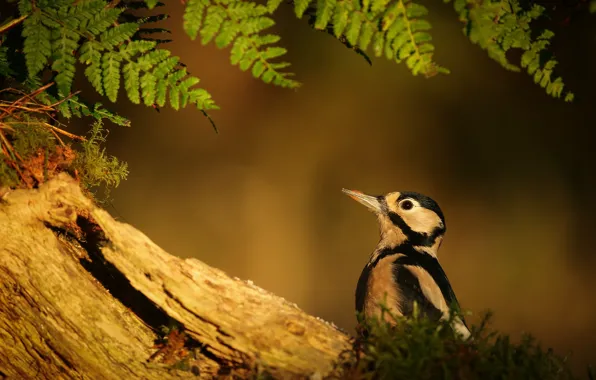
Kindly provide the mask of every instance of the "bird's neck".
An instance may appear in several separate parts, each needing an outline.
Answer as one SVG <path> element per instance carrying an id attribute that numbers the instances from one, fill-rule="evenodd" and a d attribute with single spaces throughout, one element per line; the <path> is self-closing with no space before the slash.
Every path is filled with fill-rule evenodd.
<path id="1" fill-rule="evenodd" d="M 381 234 L 381 238 L 376 248 L 371 255 L 369 261 L 369 265 L 375 265 L 379 260 L 387 255 L 394 254 L 403 254 L 407 256 L 408 253 L 415 252 L 422 254 L 428 255 L 438 260 L 437 255 L 440 242 L 432 246 L 414 246 L 405 238 L 399 240 L 399 236 L 391 233 Z"/>

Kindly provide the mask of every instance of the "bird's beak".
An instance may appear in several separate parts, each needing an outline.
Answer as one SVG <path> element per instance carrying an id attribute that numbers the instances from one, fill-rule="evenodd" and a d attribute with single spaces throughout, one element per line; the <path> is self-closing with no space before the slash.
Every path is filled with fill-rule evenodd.
<path id="1" fill-rule="evenodd" d="M 346 189 L 342 189 L 342 192 L 346 194 L 355 200 L 364 205 L 372 211 L 376 213 L 382 213 L 382 207 L 380 202 L 378 198 L 374 196 L 367 195 L 359 191 L 350 190 Z"/>

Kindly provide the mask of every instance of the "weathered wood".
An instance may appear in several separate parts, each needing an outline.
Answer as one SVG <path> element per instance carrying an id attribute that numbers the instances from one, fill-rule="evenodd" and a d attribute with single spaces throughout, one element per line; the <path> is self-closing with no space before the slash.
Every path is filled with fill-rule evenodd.
<path id="1" fill-rule="evenodd" d="M 157 350 L 154 346 L 157 328 L 172 319 L 182 325 L 192 344 L 201 345 L 196 361 L 202 377 L 208 376 L 225 367 L 251 369 L 258 365 L 283 378 L 328 373 L 340 352 L 349 348 L 349 337 L 330 324 L 306 314 L 294 305 L 249 283 L 236 279 L 195 259 L 183 259 L 170 255 L 133 227 L 117 221 L 83 195 L 76 182 L 63 173 L 35 190 L 17 190 L 3 194 L 0 206 L 0 377 L 17 378 L 162 379 L 192 377 L 196 375 L 149 359 Z"/>

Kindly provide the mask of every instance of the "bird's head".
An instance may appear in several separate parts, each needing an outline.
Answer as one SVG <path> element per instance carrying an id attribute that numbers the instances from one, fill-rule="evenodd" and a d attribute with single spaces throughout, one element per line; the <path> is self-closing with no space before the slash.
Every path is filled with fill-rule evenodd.
<path id="1" fill-rule="evenodd" d="M 393 192 L 380 196 L 373 196 L 364 194 L 358 191 L 343 189 L 342 191 L 355 200 L 361 203 L 377 215 L 379 221 L 381 237 L 381 244 L 388 246 L 395 246 L 403 244 L 409 244 L 413 246 L 423 248 L 430 253 L 436 253 L 442 241 L 443 236 L 446 230 L 445 221 L 442 211 L 434 200 L 424 195 L 413 192 Z"/>

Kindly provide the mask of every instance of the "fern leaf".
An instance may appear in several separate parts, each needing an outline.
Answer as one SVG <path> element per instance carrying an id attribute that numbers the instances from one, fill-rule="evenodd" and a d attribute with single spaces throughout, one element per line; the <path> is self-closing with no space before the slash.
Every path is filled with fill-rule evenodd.
<path id="1" fill-rule="evenodd" d="M 18 9 L 19 9 L 19 13 L 22 17 L 23 16 L 27 15 L 32 12 L 33 8 L 32 6 L 32 2 L 29 0 L 19 0 Z"/>
<path id="2" fill-rule="evenodd" d="M 153 41 L 141 40 L 136 40 L 134 41 L 130 41 L 124 44 L 120 45 L 119 49 L 120 53 L 125 59 L 129 59 L 133 56 L 139 53 L 144 53 L 148 52 L 152 50 L 157 46 L 157 42 Z"/>
<path id="3" fill-rule="evenodd" d="M 266 6 L 243 0 L 214 0 L 213 2 L 201 3 L 194 1 L 187 4 L 185 19 L 197 18 L 198 28 L 187 24 L 187 32 L 191 37 L 201 34 L 201 44 L 206 44 L 214 40 L 217 47 L 221 48 L 231 46 L 230 59 L 233 65 L 238 65 L 241 70 L 245 71 L 256 65 L 251 72 L 257 78 L 261 78 L 266 73 L 272 76 L 270 81 L 288 87 L 295 87 L 300 86 L 298 82 L 288 79 L 289 74 L 279 73 L 281 66 L 274 66 L 274 62 L 270 61 L 286 53 L 285 49 L 273 46 L 268 46 L 278 42 L 280 37 L 269 34 L 260 35 L 264 31 L 273 26 L 275 22 L 266 15 L 279 5 L 280 1 L 276 0 Z M 187 94 L 181 90 L 180 95 L 181 104 L 184 105 Z M 202 21 L 203 13 L 206 17 Z"/>
<path id="4" fill-rule="evenodd" d="M 120 70 L 122 57 L 116 52 L 109 52 L 104 54 L 102 58 L 102 66 L 103 86 L 105 90 L 105 93 L 109 100 L 115 102 L 117 98 L 118 92 L 120 85 Z"/>
<path id="5" fill-rule="evenodd" d="M 460 18 L 465 24 L 464 31 L 471 41 L 487 51 L 488 55 L 507 69 L 513 71 L 521 71 L 518 66 L 510 62 L 506 55 L 508 50 L 512 48 L 518 48 L 524 51 L 521 58 L 521 67 L 533 76 L 534 82 L 544 88 L 548 94 L 554 97 L 560 97 L 563 92 L 564 86 L 561 78 L 552 79 L 553 70 L 556 65 L 555 59 L 546 59 L 544 63 L 541 58 L 548 55 L 547 47 L 553 35 L 551 31 L 546 31 L 535 40 L 532 36 L 531 23 L 541 17 L 544 12 L 544 7 L 534 4 L 529 9 L 522 7 L 519 0 L 511 0 L 506 3 L 497 2 L 493 3 L 469 3 L 465 0 L 454 0 L 454 7 Z M 573 93 L 567 92 L 565 96 L 566 101 L 573 99 Z"/>
<path id="6" fill-rule="evenodd" d="M 326 28 L 328 24 L 335 9 L 336 4 L 336 0 L 318 0 L 317 9 L 316 20 L 314 26 L 317 29 L 322 30 Z"/>
<path id="7" fill-rule="evenodd" d="M 335 12 L 333 18 L 333 27 L 334 35 L 338 38 L 343 34 L 349 20 L 350 9 L 346 1 L 337 3 Z"/>
<path id="8" fill-rule="evenodd" d="M 349 26 L 347 28 L 346 36 L 351 45 L 362 47 L 363 51 L 368 46 L 362 45 L 358 43 L 359 38 L 363 20 L 363 14 L 359 12 L 354 12 L 352 15 Z M 365 39 L 366 45 L 367 45 L 370 40 L 370 36 L 368 37 L 368 43 L 366 40 L 366 36 Z"/>
<path id="9" fill-rule="evenodd" d="M 268 13 L 273 13 L 279 7 L 283 0 L 267 0 L 267 5 L 266 5 Z"/>
<path id="10" fill-rule="evenodd" d="M 155 102 L 158 106 L 162 107 L 165 105 L 166 99 L 167 87 L 167 83 L 165 79 L 160 79 L 157 81 L 156 90 L 156 97 Z"/>
<path id="11" fill-rule="evenodd" d="M 205 9 L 209 4 L 209 0 L 189 0 L 186 5 L 183 18 L 184 21 L 183 26 L 185 31 L 189 36 L 192 40 L 196 39 L 198 33 L 201 28 Z"/>
<path id="12" fill-rule="evenodd" d="M 154 104 L 156 93 L 156 88 L 157 78 L 150 72 L 146 72 L 141 78 L 140 84 L 141 86 L 141 90 L 143 101 L 145 105 L 150 106 Z"/>
<path id="13" fill-rule="evenodd" d="M 43 17 L 41 11 L 38 9 L 31 14 L 23 23 L 23 30 L 22 34 L 25 40 L 23 50 L 25 55 L 26 63 L 29 74 L 30 77 L 34 77 L 45 67 L 52 52 L 50 38 L 51 40 L 51 32 L 42 22 Z"/>
<path id="14" fill-rule="evenodd" d="M 55 79 L 59 92 L 64 96 L 69 95 L 75 73 L 75 69 L 76 59 L 73 53 L 77 50 L 78 46 L 79 35 L 75 32 L 67 28 L 63 28 L 53 31 L 53 56 L 52 69 L 57 72 Z"/>
<path id="15" fill-rule="evenodd" d="M 178 64 L 179 62 L 179 58 L 177 57 L 168 57 L 157 65 L 154 70 L 153 73 L 159 78 L 165 78 L 167 74 L 171 72 Z"/>
<path id="16" fill-rule="evenodd" d="M 94 35 L 98 35 L 104 32 L 118 20 L 118 18 L 122 12 L 122 10 L 118 8 L 105 8 L 95 14 L 93 14 L 90 18 L 82 20 L 80 27 L 82 32 L 88 32 Z"/>
<path id="17" fill-rule="evenodd" d="M 10 66 L 10 63 L 8 57 L 8 48 L 6 47 L 0 47 L 0 76 L 6 77 L 16 75 Z"/>
<path id="18" fill-rule="evenodd" d="M 145 0 L 145 2 L 147 6 L 148 9 L 153 9 L 159 2 L 159 0 Z"/>
<path id="19" fill-rule="evenodd" d="M 113 27 L 107 30 L 100 35 L 101 42 L 108 46 L 114 46 L 119 44 L 129 39 L 136 33 L 139 28 L 139 25 L 135 23 L 124 23 Z"/>
<path id="20" fill-rule="evenodd" d="M 180 92 L 177 86 L 173 85 L 175 86 L 170 85 L 169 90 L 170 88 L 169 93 L 170 103 L 171 107 L 176 110 L 179 110 L 180 106 Z"/>
<path id="21" fill-rule="evenodd" d="M 563 79 L 559 77 L 552 80 L 553 68 L 557 65 L 557 61 L 551 57 L 547 59 L 543 65 L 541 61 L 546 57 L 546 49 L 550 43 L 550 39 L 555 35 L 551 31 L 545 30 L 531 45 L 529 49 L 522 54 L 521 61 L 521 66 L 527 70 L 528 74 L 533 75 L 534 82 L 546 90 L 547 94 L 560 99 L 564 89 Z M 566 102 L 573 100 L 573 94 L 568 92 L 565 97 Z"/>
<path id="22" fill-rule="evenodd" d="M 298 18 L 302 18 L 305 12 L 308 8 L 310 4 L 313 0 L 296 0 L 294 1 L 295 7 L 295 13 Z"/>
<path id="23" fill-rule="evenodd" d="M 170 56 L 170 51 L 163 49 L 157 49 L 149 52 L 139 57 L 137 63 L 140 69 L 146 71 L 150 70 L 153 66 L 159 63 L 164 60 Z"/>
<path id="24" fill-rule="evenodd" d="M 140 82 L 140 70 L 135 62 L 129 62 L 124 65 L 123 69 L 124 85 L 126 92 L 131 102 L 135 104 L 140 104 L 140 96 L 139 92 Z"/>
<path id="25" fill-rule="evenodd" d="M 211 41 L 216 35 L 219 31 L 226 17 L 226 10 L 218 5 L 209 7 L 205 18 L 204 25 L 200 32 L 202 38 L 201 42 L 204 46 Z"/>
<path id="26" fill-rule="evenodd" d="M 92 64 L 86 68 L 84 73 L 96 91 L 101 95 L 105 95 L 103 84 L 103 76 L 102 78 L 103 73 L 101 65 L 101 55 L 99 61 L 90 63 Z"/>
<path id="27" fill-rule="evenodd" d="M 236 21 L 228 20 L 223 23 L 222 32 L 216 37 L 215 42 L 217 47 L 220 48 L 227 47 L 237 36 L 241 30 L 241 26 Z"/>
<path id="28" fill-rule="evenodd" d="M 211 96 L 206 90 L 199 88 L 193 88 L 188 94 L 189 101 L 194 104 L 195 104 L 198 109 L 202 110 L 219 109 L 219 107 L 215 105 L 214 101 L 212 100 Z"/>

